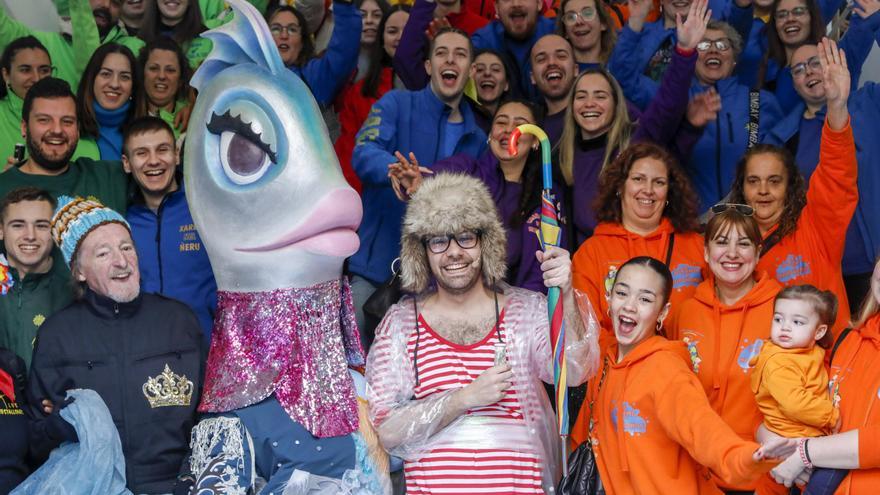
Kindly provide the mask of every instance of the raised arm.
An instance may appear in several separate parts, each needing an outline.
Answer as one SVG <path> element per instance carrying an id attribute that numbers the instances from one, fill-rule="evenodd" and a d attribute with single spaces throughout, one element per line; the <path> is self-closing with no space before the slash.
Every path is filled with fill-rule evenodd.
<path id="1" fill-rule="evenodd" d="M 856 151 L 847 105 L 851 84 L 845 56 L 832 40 L 825 39 L 819 43 L 819 55 L 823 70 L 827 104 L 827 115 L 821 138 L 819 162 L 810 180 L 806 205 L 801 216 L 818 231 L 828 253 L 830 262 L 837 263 L 842 259 L 845 234 L 858 200 Z"/>
<path id="2" fill-rule="evenodd" d="M 334 0 L 334 26 L 327 50 L 322 56 L 312 59 L 303 66 L 302 71 L 303 77 L 319 104 L 325 106 L 331 103 L 356 67 L 360 43 L 361 17 L 357 8 L 350 1 Z"/>
<path id="3" fill-rule="evenodd" d="M 618 38 L 608 63 L 608 69 L 618 81 L 628 99 L 641 109 L 645 109 L 649 104 L 658 90 L 658 84 L 640 72 L 642 68 L 636 56 L 646 18 L 651 8 L 651 0 L 628 0 L 630 15 L 627 24 L 618 34 Z"/>
<path id="4" fill-rule="evenodd" d="M 876 14 L 880 9 L 880 0 L 855 0 L 857 6 L 853 10 L 853 14 L 851 18 L 849 28 L 839 43 L 839 47 L 844 51 L 850 74 L 852 92 L 857 91 L 859 81 L 863 66 L 874 45 L 874 39 L 880 30 L 880 14 Z"/>
<path id="5" fill-rule="evenodd" d="M 433 19 L 436 3 L 431 0 L 416 0 L 413 4 L 410 16 L 406 23 L 392 63 L 395 71 L 407 89 L 416 90 L 424 88 L 429 83 L 429 77 L 424 68 L 424 56 L 428 45 L 425 33 Z"/>

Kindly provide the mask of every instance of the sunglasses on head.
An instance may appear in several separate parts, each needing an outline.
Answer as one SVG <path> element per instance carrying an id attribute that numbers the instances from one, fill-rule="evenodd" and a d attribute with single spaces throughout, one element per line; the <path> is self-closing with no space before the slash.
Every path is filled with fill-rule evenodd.
<path id="1" fill-rule="evenodd" d="M 745 204 L 731 203 L 720 203 L 713 206 L 712 205 L 711 212 L 716 215 L 729 210 L 735 210 L 739 213 L 746 216 L 752 216 L 754 212 L 754 208 L 750 206 Z"/>

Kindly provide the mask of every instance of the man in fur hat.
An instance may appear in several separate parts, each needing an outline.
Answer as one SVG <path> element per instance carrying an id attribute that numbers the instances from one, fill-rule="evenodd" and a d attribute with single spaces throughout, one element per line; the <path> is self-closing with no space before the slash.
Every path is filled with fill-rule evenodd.
<path id="1" fill-rule="evenodd" d="M 416 296 L 405 298 L 391 308 L 381 324 L 367 363 L 371 419 L 386 450 L 404 459 L 407 492 L 421 492 L 449 486 L 476 493 L 488 483 L 502 491 L 528 486 L 536 494 L 548 491 L 559 477 L 559 439 L 554 415 L 541 382 L 552 383 L 552 357 L 546 297 L 540 294 L 504 284 L 506 236 L 493 202 L 485 186 L 478 179 L 455 174 L 440 174 L 426 180 L 410 201 L 403 222 L 401 244 L 402 288 Z M 572 290 L 569 252 L 552 246 L 537 254 L 547 286 L 560 286 L 565 307 L 566 345 L 569 386 L 584 382 L 598 368 L 597 323 L 588 302 Z M 473 477 L 473 468 L 485 470 L 486 476 Z"/>

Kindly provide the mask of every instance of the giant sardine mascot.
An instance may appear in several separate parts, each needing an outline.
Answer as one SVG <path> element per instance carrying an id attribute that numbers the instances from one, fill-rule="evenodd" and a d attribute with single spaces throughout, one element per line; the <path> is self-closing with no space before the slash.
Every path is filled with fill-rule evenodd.
<path id="1" fill-rule="evenodd" d="M 264 19 L 254 7 L 242 0 L 227 0 L 235 15 L 230 23 L 202 34 L 213 41 L 213 50 L 191 80 L 199 94 L 190 120 L 185 153 L 186 194 L 196 226 L 210 257 L 218 287 L 218 304 L 200 408 L 207 416 L 194 428 L 190 466 L 197 493 L 381 493 L 387 488 L 382 455 L 372 442 L 368 421 L 359 423 L 359 403 L 349 366 L 363 366 L 364 360 L 353 312 L 350 289 L 342 273 L 343 260 L 358 249 L 357 229 L 362 215 L 360 197 L 346 184 L 316 102 L 306 85 L 284 66 Z"/>

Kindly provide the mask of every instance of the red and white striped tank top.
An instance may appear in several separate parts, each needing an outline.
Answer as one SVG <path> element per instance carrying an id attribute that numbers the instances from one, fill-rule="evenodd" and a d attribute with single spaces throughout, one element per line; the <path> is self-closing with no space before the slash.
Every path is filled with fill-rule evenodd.
<path id="1" fill-rule="evenodd" d="M 470 431 L 478 432 L 473 442 L 464 441 L 439 446 L 418 460 L 405 462 L 406 494 L 508 494 L 543 493 L 541 482 L 542 471 L 540 460 L 527 441 L 515 449 L 486 447 L 479 439 L 492 439 L 494 430 L 506 432 L 504 436 L 513 431 L 527 439 L 526 427 L 516 389 L 512 386 L 501 401 L 491 405 L 472 409 L 466 413 L 466 421 L 470 425 Z M 484 371 L 494 365 L 495 345 L 499 340 L 495 327 L 479 342 L 468 346 L 452 343 L 434 332 L 420 315 L 418 321 L 418 335 L 413 331 L 408 341 L 408 353 L 416 360 L 419 383 L 414 390 L 415 399 L 420 399 L 468 385 Z M 504 339 L 504 312 L 500 318 L 500 333 Z"/>

